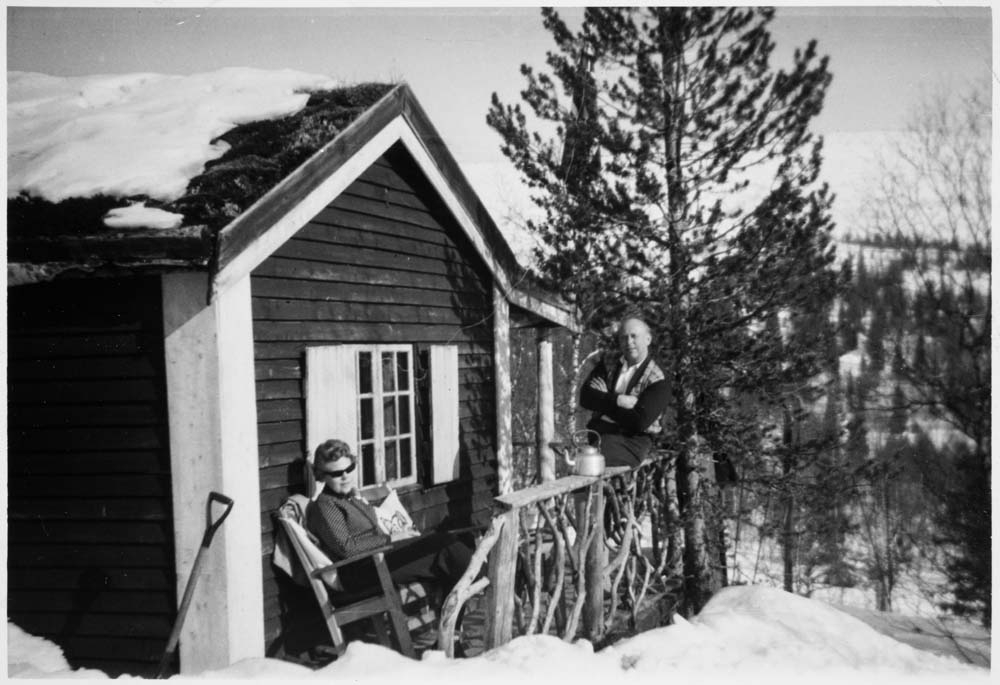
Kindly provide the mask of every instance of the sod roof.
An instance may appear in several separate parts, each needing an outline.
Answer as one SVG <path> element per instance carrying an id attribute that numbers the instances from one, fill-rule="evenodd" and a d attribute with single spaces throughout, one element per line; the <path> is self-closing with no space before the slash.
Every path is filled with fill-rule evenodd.
<path id="1" fill-rule="evenodd" d="M 211 142 L 224 142 L 230 147 L 223 155 L 207 163 L 202 171 L 191 179 L 183 195 L 168 203 L 144 196 L 119 197 L 104 195 L 53 202 L 23 193 L 8 200 L 8 262 L 39 263 L 57 262 L 95 266 L 205 266 L 211 257 L 215 235 L 336 136 L 392 89 L 394 84 L 368 83 L 312 92 L 305 107 L 291 116 L 239 124 Z M 124 229 L 108 227 L 103 221 L 109 210 L 138 202 L 184 216 L 179 229 Z"/>

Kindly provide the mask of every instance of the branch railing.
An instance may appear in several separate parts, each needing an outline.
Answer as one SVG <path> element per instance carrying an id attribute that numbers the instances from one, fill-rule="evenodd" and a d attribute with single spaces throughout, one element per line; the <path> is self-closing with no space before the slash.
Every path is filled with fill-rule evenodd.
<path id="1" fill-rule="evenodd" d="M 447 598 L 440 618 L 439 647 L 452 657 L 456 619 L 467 599 L 486 590 L 485 645 L 486 650 L 509 642 L 514 635 L 555 634 L 568 641 L 582 635 L 596 644 L 617 631 L 635 632 L 642 606 L 652 598 L 668 598 L 668 621 L 674 593 L 680 585 L 679 571 L 681 550 L 672 457 L 663 454 L 635 468 L 609 467 L 601 477 L 568 476 L 496 497 L 492 522 L 478 545 L 469 568 Z M 489 567 L 485 577 L 479 577 L 484 563 Z"/>

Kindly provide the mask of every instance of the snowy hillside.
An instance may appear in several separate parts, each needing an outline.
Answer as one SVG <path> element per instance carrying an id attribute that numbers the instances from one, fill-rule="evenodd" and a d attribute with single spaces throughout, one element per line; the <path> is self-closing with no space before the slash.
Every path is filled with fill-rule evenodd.
<path id="1" fill-rule="evenodd" d="M 958 410 L 973 418 L 990 381 L 976 370 L 989 367 L 989 351 L 979 338 L 991 280 L 973 248 L 947 249 L 940 246 L 905 251 L 881 245 L 837 243 L 838 257 L 851 262 L 853 281 L 830 313 L 836 345 L 831 364 L 812 383 L 823 392 L 805 406 L 809 412 L 798 421 L 799 456 L 792 524 L 787 522 L 783 497 L 739 482 L 736 487 L 740 510 L 729 521 L 731 578 L 736 581 L 784 586 L 787 560 L 794 566 L 792 584 L 797 592 L 863 609 L 886 608 L 936 622 L 955 609 L 957 598 L 947 562 L 965 552 L 946 534 L 948 523 L 941 514 L 941 496 L 958 488 L 957 460 L 976 446 L 951 411 Z M 988 504 L 968 513 L 969 520 L 989 520 Z M 782 534 L 786 524 L 795 536 L 788 550 Z M 963 396 L 946 408 L 942 397 Z M 773 443 L 780 446 L 782 435 L 776 430 Z M 817 440 L 819 446 L 810 452 L 809 439 Z M 967 501 L 968 489 L 958 496 Z"/>

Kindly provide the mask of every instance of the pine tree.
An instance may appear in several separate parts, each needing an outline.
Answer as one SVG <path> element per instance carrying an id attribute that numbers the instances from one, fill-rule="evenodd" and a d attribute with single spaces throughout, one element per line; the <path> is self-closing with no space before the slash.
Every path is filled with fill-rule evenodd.
<path id="1" fill-rule="evenodd" d="M 841 587 L 855 585 L 854 573 L 847 561 L 848 553 L 846 538 L 852 527 L 848 513 L 848 505 L 854 490 L 854 486 L 844 449 L 846 442 L 841 419 L 845 402 L 844 395 L 847 390 L 841 388 L 840 375 L 836 375 L 827 396 L 827 401 L 822 422 L 821 443 L 822 447 L 817 462 L 817 471 L 807 504 L 806 520 L 813 538 L 812 562 L 823 571 L 823 579 L 827 584 Z"/>
<path id="2" fill-rule="evenodd" d="M 904 334 L 901 329 L 896 335 L 893 349 L 892 362 L 892 372 L 895 377 L 901 377 L 905 371 L 906 365 L 906 359 L 903 352 L 901 340 Z"/>
<path id="3" fill-rule="evenodd" d="M 838 311 L 838 326 L 840 333 L 840 349 L 844 352 L 848 352 L 857 348 L 858 342 L 858 331 L 857 322 L 854 316 L 852 316 L 850 306 L 845 302 L 841 302 Z"/>
<path id="4" fill-rule="evenodd" d="M 857 258 L 856 277 L 855 281 L 856 285 L 856 289 L 863 297 L 869 294 L 872 288 L 872 284 L 869 278 L 868 272 L 866 268 L 863 251 L 859 250 Z"/>
<path id="5" fill-rule="evenodd" d="M 869 363 L 869 368 L 872 373 L 879 374 L 885 366 L 885 354 L 884 341 L 886 333 L 886 310 L 877 299 L 872 306 L 872 314 L 867 333 L 865 350 Z"/>
<path id="6" fill-rule="evenodd" d="M 849 414 L 848 418 L 845 451 L 848 462 L 855 469 L 861 468 L 868 462 L 869 450 L 867 439 L 867 400 L 863 382 L 857 382 L 853 376 L 848 376 L 847 388 L 845 392 Z"/>
<path id="7" fill-rule="evenodd" d="M 927 360 L 926 344 L 922 331 L 918 327 L 918 332 L 916 338 L 913 357 L 911 365 L 914 370 L 918 372 L 922 372 L 926 368 Z"/>
<path id="8" fill-rule="evenodd" d="M 811 312 L 835 296 L 840 281 L 832 269 L 828 189 L 818 186 L 822 141 L 809 132 L 810 121 L 820 112 L 830 80 L 826 58 L 817 58 L 815 41 L 795 53 L 790 70 L 775 70 L 769 63 L 774 46 L 767 28 L 775 12 L 768 8 L 594 7 L 585 10 L 582 27 L 572 32 L 553 9 L 542 9 L 544 23 L 557 45 L 547 57 L 550 74 L 522 66 L 528 85 L 521 95 L 533 118 L 520 105 L 504 105 L 495 94 L 487 120 L 503 137 L 502 149 L 535 190 L 546 221 L 532 225 L 542 242 L 539 268 L 552 286 L 571 292 L 591 313 L 607 312 L 610 303 L 626 303 L 644 311 L 656 333 L 658 355 L 672 380 L 675 428 L 667 437 L 677 452 L 678 491 L 684 519 L 690 525 L 686 539 L 684 612 L 697 612 L 721 580 L 709 565 L 716 557 L 693 532 L 704 528 L 697 465 L 689 447 L 699 432 L 716 449 L 747 429 L 746 418 L 734 413 L 729 394 L 774 397 L 813 373 L 826 346 L 817 338 L 784 351 L 788 365 L 774 366 L 778 351 L 755 334 L 775 312 Z M 768 177 L 770 190 L 761 198 L 748 193 L 750 174 Z"/>
<path id="9" fill-rule="evenodd" d="M 894 387 L 888 429 L 891 436 L 902 436 L 906 432 L 908 420 L 908 407 L 906 397 L 900 384 L 898 382 Z"/>

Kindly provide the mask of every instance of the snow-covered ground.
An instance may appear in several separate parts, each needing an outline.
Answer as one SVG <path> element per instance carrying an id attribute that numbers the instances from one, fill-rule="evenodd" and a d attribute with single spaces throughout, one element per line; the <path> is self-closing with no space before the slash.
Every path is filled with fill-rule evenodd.
<path id="1" fill-rule="evenodd" d="M 763 586 L 739 586 L 723 589 L 690 623 L 678 617 L 676 625 L 651 630 L 595 652 L 589 642 L 581 640 L 571 644 L 552 636 L 522 636 L 499 648 L 470 659 L 448 660 L 441 652 L 429 651 L 419 663 L 378 645 L 352 642 L 344 656 L 319 671 L 275 659 L 250 659 L 226 668 L 198 674 L 202 678 L 278 680 L 317 678 L 353 683 L 427 682 L 442 683 L 531 683 L 706 682 L 772 683 L 794 678 L 794 682 L 846 682 L 903 681 L 909 683 L 988 682 L 990 671 L 964 664 L 953 658 L 920 651 L 877 632 L 861 620 L 824 603 Z M 9 676 L 16 677 L 92 677 L 104 675 L 96 671 L 70 671 L 59 648 L 8 623 Z"/>

